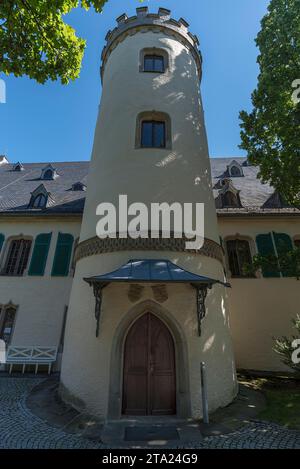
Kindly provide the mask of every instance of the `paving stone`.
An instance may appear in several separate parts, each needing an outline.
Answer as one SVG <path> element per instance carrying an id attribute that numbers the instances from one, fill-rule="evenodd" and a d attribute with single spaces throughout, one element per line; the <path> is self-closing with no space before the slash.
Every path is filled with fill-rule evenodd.
<path id="1" fill-rule="evenodd" d="M 18 448 L 25 449 L 37 448 L 42 449 L 54 448 L 65 449 L 99 449 L 108 447 L 98 442 L 86 439 L 78 435 L 68 433 L 62 428 L 54 427 L 31 412 L 26 405 L 26 399 L 35 386 L 41 383 L 44 379 L 27 377 L 18 378 L 5 376 L 0 378 L 0 449 L 14 449 Z M 169 446 L 173 448 L 192 449 L 216 448 L 233 449 L 242 448 L 246 449 L 253 448 L 262 449 L 267 448 L 300 449 L 300 432 L 289 430 L 273 423 L 260 421 L 251 421 L 240 429 L 230 434 L 206 437 L 203 440 Z"/>

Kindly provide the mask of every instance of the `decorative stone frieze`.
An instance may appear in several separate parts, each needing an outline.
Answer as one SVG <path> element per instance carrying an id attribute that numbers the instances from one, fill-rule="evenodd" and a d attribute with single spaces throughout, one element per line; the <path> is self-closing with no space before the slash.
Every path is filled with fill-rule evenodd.
<path id="1" fill-rule="evenodd" d="M 159 238 L 140 238 L 136 239 L 128 238 L 124 239 L 116 238 L 111 238 L 101 239 L 97 237 L 93 237 L 80 243 L 76 248 L 75 257 L 75 262 L 87 257 L 100 254 L 124 251 L 162 251 L 181 252 L 196 253 L 200 255 L 205 256 L 219 260 L 224 265 L 224 253 L 222 248 L 219 244 L 212 240 L 205 238 L 203 247 L 199 250 L 186 250 L 186 242 L 185 238 L 179 239 L 172 237 L 167 239 Z"/>

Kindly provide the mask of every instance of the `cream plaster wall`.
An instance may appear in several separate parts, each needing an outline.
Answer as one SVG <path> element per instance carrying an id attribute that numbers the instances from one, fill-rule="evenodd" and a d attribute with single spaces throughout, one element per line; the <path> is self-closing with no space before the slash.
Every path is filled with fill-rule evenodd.
<path id="1" fill-rule="evenodd" d="M 65 308 L 68 304 L 73 277 L 51 277 L 51 272 L 57 240 L 58 232 L 69 233 L 73 235 L 74 239 L 78 238 L 80 229 L 80 218 L 75 219 L 69 218 L 44 219 L 38 218 L 32 219 L 27 217 L 23 219 L 17 218 L 10 218 L 5 221 L 0 220 L 0 233 L 5 234 L 5 242 L 1 252 L 0 261 L 0 268 L 3 268 L 5 261 L 10 239 L 20 235 L 32 237 L 33 242 L 28 265 L 29 268 L 35 238 L 38 234 L 53 232 L 44 276 L 28 276 L 26 271 L 23 277 L 0 276 L 0 304 L 6 304 L 11 302 L 18 307 L 15 325 L 12 340 L 12 345 L 21 346 L 31 345 L 58 346 L 61 336 Z"/>
<path id="2" fill-rule="evenodd" d="M 261 370 L 272 370 L 276 371 L 285 370 L 290 370 L 282 364 L 278 356 L 273 350 L 273 337 L 290 336 L 295 332 L 292 327 L 291 320 L 299 313 L 300 295 L 300 283 L 294 278 L 264 278 L 260 276 L 256 279 L 228 279 L 233 287 L 229 292 L 229 300 L 230 322 L 236 360 L 238 368 Z M 251 217 L 251 219 L 231 219 L 219 218 L 220 234 L 225 242 L 227 236 L 237 235 L 249 237 L 253 240 L 252 251 L 256 252 L 255 238 L 259 234 L 268 233 L 272 231 L 289 234 L 292 238 L 300 236 L 300 220 L 294 217 L 260 218 Z"/>
<path id="3" fill-rule="evenodd" d="M 105 66 L 102 95 L 95 135 L 80 241 L 95 237 L 97 220 L 96 207 L 100 202 L 111 202 L 117 207 L 120 193 L 128 195 L 128 202 L 143 202 L 150 208 L 150 202 L 201 202 L 205 204 L 205 237 L 220 243 L 212 188 L 210 165 L 202 104 L 199 88 L 199 77 L 195 61 L 191 53 L 180 41 L 163 32 L 140 32 L 130 35 L 113 50 Z M 95 301 L 92 290 L 82 279 L 86 277 L 112 271 L 133 258 L 166 258 L 193 272 L 223 280 L 224 274 L 221 263 L 217 260 L 189 253 L 124 251 L 93 256 L 82 259 L 78 262 L 70 299 L 61 377 L 63 396 L 103 418 L 108 418 L 110 379 L 115 370 L 111 368 L 111 352 L 117 328 L 133 306 L 127 298 L 127 286 L 115 285 L 107 287 L 104 291 L 104 296 L 100 338 L 95 337 L 96 325 L 94 315 Z M 196 294 L 189 286 L 169 286 L 169 299 L 163 306 L 167 311 L 170 325 L 178 323 L 187 348 L 187 360 L 189 387 L 188 395 L 189 409 L 183 417 L 197 417 L 201 416 L 200 373 L 200 361 L 205 360 L 208 368 L 209 404 L 211 410 L 231 402 L 236 392 L 235 368 L 228 323 L 224 288 L 216 286 L 210 293 L 208 300 L 208 315 L 203 326 L 204 332 L 201 338 L 197 337 L 196 308 Z M 137 116 L 146 110 L 167 113 L 171 119 L 172 149 L 136 149 L 136 128 Z M 143 48 L 156 48 L 165 49 L 169 55 L 169 67 L 165 74 L 140 73 L 140 53 Z M 146 289 L 141 301 L 152 299 Z M 121 390 L 118 395 L 121 401 Z"/>
<path id="4" fill-rule="evenodd" d="M 96 206 L 103 201 L 117 203 L 119 194 L 128 194 L 128 202 L 144 202 L 148 207 L 151 202 L 205 202 L 206 218 L 205 236 L 219 242 L 214 201 L 211 189 L 211 176 L 202 104 L 199 89 L 199 79 L 196 64 L 189 50 L 177 40 L 162 33 L 145 32 L 128 37 L 113 50 L 106 63 L 100 109 L 96 128 L 85 210 L 81 234 L 81 240 L 95 236 L 97 223 Z M 171 119 L 172 135 L 172 149 L 136 149 L 136 121 L 139 113 L 152 110 L 168 113 Z M 142 73 L 139 68 L 140 52 L 143 48 L 164 48 L 170 55 L 169 69 L 163 74 Z"/>
<path id="5" fill-rule="evenodd" d="M 154 299 L 150 286 L 144 289 L 142 298 L 137 303 L 131 303 L 128 298 L 128 285 L 111 285 L 104 289 L 99 337 L 95 338 L 96 322 L 94 315 L 95 301 L 92 289 L 82 279 L 88 271 L 90 275 L 110 272 L 132 258 L 133 252 L 124 252 L 115 254 L 105 254 L 84 259 L 78 262 L 70 303 L 66 332 L 62 371 L 62 384 L 72 395 L 71 402 L 85 403 L 87 411 L 106 419 L 108 413 L 110 374 L 116 372 L 111 367 L 112 346 L 116 332 L 121 322 L 132 307 L 137 305 L 145 300 Z M 207 315 L 203 322 L 203 334 L 199 338 L 197 330 L 196 297 L 194 289 L 188 285 L 168 286 L 169 299 L 161 305 L 169 312 L 170 320 L 179 325 L 187 345 L 187 362 L 189 381 L 189 396 L 191 411 L 190 416 L 196 418 L 201 416 L 200 362 L 205 360 L 207 367 L 208 381 L 209 407 L 211 411 L 230 402 L 236 394 L 235 368 L 226 309 L 226 288 L 216 285 L 209 293 L 207 300 Z M 197 272 L 200 265 L 202 275 L 210 275 L 219 269 L 219 277 L 222 278 L 222 267 L 216 260 L 213 267 L 210 259 L 198 256 L 193 258 L 180 253 L 169 256 L 182 267 L 189 267 L 191 271 Z M 134 258 L 165 258 L 165 252 L 148 253 L 134 252 Z M 184 350 L 177 350 L 182 354 Z M 120 396 L 122 395 L 120 382 Z"/>

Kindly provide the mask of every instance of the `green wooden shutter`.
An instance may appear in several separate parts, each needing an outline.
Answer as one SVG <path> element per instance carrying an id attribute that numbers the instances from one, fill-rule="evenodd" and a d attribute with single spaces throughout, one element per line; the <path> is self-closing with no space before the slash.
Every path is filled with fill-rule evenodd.
<path id="1" fill-rule="evenodd" d="M 276 255 L 273 243 L 273 241 L 271 233 L 267 233 L 269 234 L 262 234 L 257 236 L 256 238 L 256 242 L 259 254 L 262 256 L 268 256 L 272 255 L 274 256 Z M 276 277 L 280 277 L 280 273 L 272 270 L 272 268 L 264 267 L 262 270 L 263 276 L 266 278 Z"/>
<path id="2" fill-rule="evenodd" d="M 46 264 L 49 250 L 51 241 L 52 233 L 48 233 L 46 234 L 39 234 L 36 238 L 34 248 L 30 265 L 28 275 L 33 276 L 43 276 L 45 271 Z"/>
<path id="3" fill-rule="evenodd" d="M 5 237 L 3 234 L 0 234 L 0 253 L 2 249 L 4 243 Z"/>
<path id="4" fill-rule="evenodd" d="M 273 234 L 276 247 L 277 251 L 279 257 L 283 255 L 288 252 L 293 250 L 293 244 L 291 239 L 290 236 L 284 233 L 276 233 L 274 232 Z M 284 271 L 284 269 L 282 269 L 282 274 L 285 278 L 286 277 L 288 276 L 288 272 Z"/>
<path id="5" fill-rule="evenodd" d="M 52 271 L 52 276 L 68 276 L 71 257 L 74 239 L 72 235 L 68 234 L 59 233 L 56 248 Z"/>

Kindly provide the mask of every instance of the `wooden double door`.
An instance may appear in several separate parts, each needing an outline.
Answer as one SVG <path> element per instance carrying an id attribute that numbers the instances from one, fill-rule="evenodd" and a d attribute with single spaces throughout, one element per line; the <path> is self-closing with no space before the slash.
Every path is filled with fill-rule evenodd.
<path id="1" fill-rule="evenodd" d="M 175 364 L 175 352 L 173 339 L 166 325 L 155 316 L 150 313 L 147 313 L 137 320 L 131 328 L 126 338 L 124 354 L 123 395 L 123 414 L 128 415 L 172 415 L 176 413 L 176 387 Z"/>

